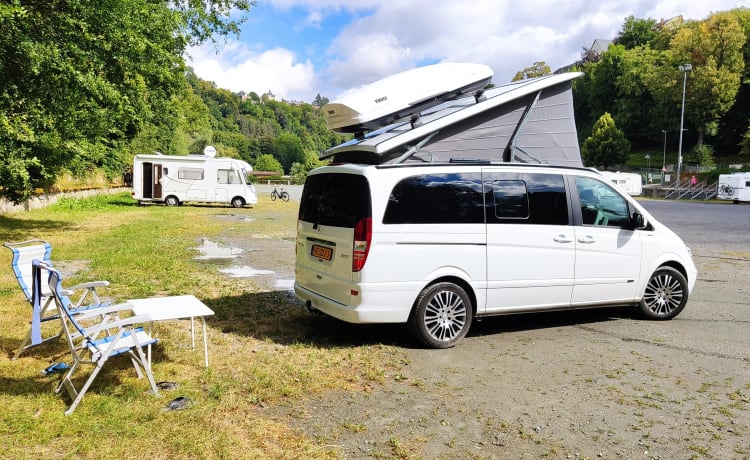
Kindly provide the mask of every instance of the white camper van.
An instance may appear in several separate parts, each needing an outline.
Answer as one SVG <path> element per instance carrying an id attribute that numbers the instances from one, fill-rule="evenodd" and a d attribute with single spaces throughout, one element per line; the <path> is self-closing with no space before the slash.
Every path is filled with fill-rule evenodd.
<path id="1" fill-rule="evenodd" d="M 157 154 L 153 155 L 135 155 L 133 169 L 133 188 L 132 197 L 140 203 L 149 202 L 162 202 L 169 206 L 176 206 L 188 202 L 229 204 L 234 207 L 257 204 L 258 199 L 253 185 L 247 177 L 252 168 L 246 161 L 230 158 L 214 157 L 216 151 L 209 145 L 204 151 L 204 155 L 196 155 L 178 156 Z"/>
<path id="2" fill-rule="evenodd" d="M 719 176 L 718 194 L 717 197 L 723 200 L 731 200 L 738 204 L 741 201 L 750 202 L 750 172 L 737 172 L 739 173 L 727 174 L 723 174 Z"/>
<path id="3" fill-rule="evenodd" d="M 654 218 L 628 194 L 594 170 L 582 167 L 573 115 L 571 80 L 582 75 L 578 72 L 531 79 L 485 90 L 483 97 L 469 96 L 445 102 L 328 150 L 334 163 L 311 171 L 304 186 L 298 213 L 294 291 L 307 307 L 351 323 L 405 323 L 414 338 L 433 348 L 452 347 L 466 335 L 475 317 L 596 307 L 632 305 L 646 318 L 662 320 L 674 318 L 684 308 L 698 276 L 690 251 L 678 236 Z M 360 126 L 362 117 L 356 114 L 351 122 Z"/>
<path id="4" fill-rule="evenodd" d="M 605 171 L 601 171 L 602 175 L 621 188 L 627 193 L 632 196 L 640 196 L 642 193 L 642 175 L 635 173 L 628 173 L 617 171 L 618 172 Z"/>

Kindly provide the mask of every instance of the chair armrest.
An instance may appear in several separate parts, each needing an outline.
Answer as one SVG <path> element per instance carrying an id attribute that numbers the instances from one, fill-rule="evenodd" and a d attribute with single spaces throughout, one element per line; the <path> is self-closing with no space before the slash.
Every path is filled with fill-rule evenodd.
<path id="1" fill-rule="evenodd" d="M 126 328 L 135 324 L 140 324 L 152 321 L 150 315 L 138 315 L 110 322 L 104 322 L 85 329 L 85 334 L 88 336 L 96 336 L 99 332 L 115 328 L 121 329 L 122 328 Z"/>
<path id="2" fill-rule="evenodd" d="M 124 303 L 112 305 L 105 307 L 101 307 L 87 310 L 83 313 L 76 314 L 75 316 L 76 320 L 84 320 L 92 317 L 106 315 L 112 313 L 117 313 L 123 311 L 132 311 L 132 304 L 126 302 Z"/>
<path id="3" fill-rule="evenodd" d="M 103 280 L 94 281 L 83 283 L 72 286 L 65 288 L 68 290 L 74 290 L 72 291 L 83 289 L 94 289 L 100 287 L 107 287 L 110 285 L 109 281 Z"/>

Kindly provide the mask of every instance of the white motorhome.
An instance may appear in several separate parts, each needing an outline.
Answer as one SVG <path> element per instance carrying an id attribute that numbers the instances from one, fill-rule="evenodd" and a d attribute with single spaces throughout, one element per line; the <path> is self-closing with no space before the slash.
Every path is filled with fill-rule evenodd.
<path id="1" fill-rule="evenodd" d="M 642 175 L 635 173 L 628 173 L 617 171 L 618 172 L 605 171 L 601 171 L 602 175 L 621 188 L 627 193 L 632 196 L 640 196 L 642 193 Z"/>
<path id="2" fill-rule="evenodd" d="M 717 197 L 723 200 L 731 200 L 738 204 L 741 201 L 750 201 L 750 172 L 737 172 L 739 173 L 723 174 L 719 176 L 718 194 Z"/>
<path id="3" fill-rule="evenodd" d="M 204 155 L 193 155 L 181 156 L 154 154 L 139 154 L 134 157 L 132 197 L 140 203 L 149 202 L 162 202 L 169 206 L 176 206 L 188 202 L 229 204 L 234 207 L 257 204 L 258 200 L 255 188 L 248 178 L 252 168 L 247 162 L 232 158 L 214 157 L 215 149 L 209 145 L 204 151 Z"/>
<path id="4" fill-rule="evenodd" d="M 294 291 L 307 307 L 351 323 L 405 323 L 414 337 L 427 346 L 438 348 L 452 347 L 465 336 L 475 317 L 608 306 L 633 305 L 646 319 L 667 320 L 683 311 L 698 274 L 689 249 L 679 237 L 653 217 L 623 189 L 582 164 L 573 114 L 571 81 L 582 73 L 566 73 L 521 81 L 448 100 L 380 128 L 376 118 L 361 126 L 367 116 L 353 115 L 350 121 L 357 129 L 375 129 L 325 152 L 334 163 L 311 171 L 305 184 L 298 213 Z M 425 79 L 438 81 L 442 76 L 439 67 Z M 365 95 L 382 93 L 363 89 Z M 476 78 L 468 75 L 466 86 Z M 389 123 L 392 115 L 382 116 Z"/>

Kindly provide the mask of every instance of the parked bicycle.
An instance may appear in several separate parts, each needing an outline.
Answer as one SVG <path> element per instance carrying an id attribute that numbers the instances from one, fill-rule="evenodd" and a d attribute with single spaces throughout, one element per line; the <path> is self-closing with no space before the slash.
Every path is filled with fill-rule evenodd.
<path id="1" fill-rule="evenodd" d="M 271 200 L 274 201 L 278 198 L 279 198 L 283 201 L 288 202 L 289 200 L 289 194 L 281 188 L 279 191 L 275 187 L 274 189 L 271 193 Z"/>

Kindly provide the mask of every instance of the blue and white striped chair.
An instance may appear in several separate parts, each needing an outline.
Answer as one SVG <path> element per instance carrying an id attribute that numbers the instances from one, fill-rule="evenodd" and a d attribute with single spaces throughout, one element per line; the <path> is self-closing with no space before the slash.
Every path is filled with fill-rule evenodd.
<path id="1" fill-rule="evenodd" d="M 41 277 L 47 280 L 62 324 L 63 334 L 67 340 L 72 358 L 72 363 L 54 392 L 58 393 L 65 387 L 72 401 L 65 414 L 72 414 L 103 367 L 110 357 L 125 354 L 129 356 L 139 378 L 145 375 L 148 379 L 154 395 L 158 395 L 158 390 L 152 374 L 151 365 L 144 352 L 144 348 L 158 341 L 137 325 L 152 321 L 148 315 L 124 317 L 120 314 L 131 310 L 131 305 L 127 303 L 98 308 L 87 312 L 80 312 L 73 309 L 73 305 L 66 296 L 66 291 L 62 286 L 62 275 L 45 262 L 35 261 L 33 263 Z M 76 388 L 72 377 L 82 364 L 93 365 L 93 369 L 84 383 L 80 388 Z"/>
<path id="2" fill-rule="evenodd" d="M 2 244 L 12 252 L 13 256 L 11 266 L 21 290 L 32 308 L 32 314 L 30 330 L 14 353 L 12 359 L 17 359 L 23 352 L 29 348 L 60 337 L 59 329 L 54 335 L 43 336 L 42 324 L 48 321 L 57 319 L 57 312 L 54 310 L 47 312 L 52 303 L 52 296 L 46 281 L 39 283 L 38 289 L 34 287 L 38 277 L 35 276 L 32 261 L 39 260 L 51 265 L 51 256 L 52 248 L 50 244 L 42 240 L 35 239 L 21 242 L 9 242 Z M 80 294 L 73 309 L 82 311 L 107 305 L 100 301 L 96 288 L 109 286 L 109 281 L 94 281 L 73 286 L 68 289 L 67 295 Z"/>

